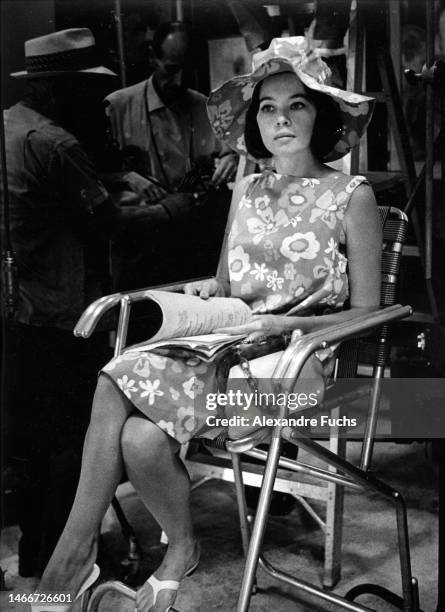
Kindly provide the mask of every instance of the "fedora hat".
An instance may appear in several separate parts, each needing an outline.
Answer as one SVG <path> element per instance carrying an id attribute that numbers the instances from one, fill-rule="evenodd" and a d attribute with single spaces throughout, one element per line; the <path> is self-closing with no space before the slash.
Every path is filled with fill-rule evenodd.
<path id="1" fill-rule="evenodd" d="M 25 64 L 26 70 L 18 72 L 10 73 L 14 78 L 27 78 L 55 77 L 79 73 L 117 77 L 115 73 L 104 66 L 98 65 L 96 44 L 92 32 L 87 28 L 74 28 L 55 32 L 25 41 Z"/>
<path id="2" fill-rule="evenodd" d="M 332 161 L 342 157 L 359 142 L 371 118 L 375 102 L 373 98 L 340 89 L 331 85 L 331 71 L 327 65 L 308 44 L 303 36 L 277 38 L 272 40 L 268 49 L 254 54 L 252 60 L 252 72 L 246 75 L 236 76 L 211 92 L 207 105 L 209 119 L 216 136 L 225 142 L 240 154 L 247 154 L 244 136 L 247 111 L 256 85 L 269 76 L 284 72 L 294 72 L 307 88 L 327 95 L 335 102 L 340 113 L 342 128 L 335 146 L 323 157 L 323 161 Z"/>

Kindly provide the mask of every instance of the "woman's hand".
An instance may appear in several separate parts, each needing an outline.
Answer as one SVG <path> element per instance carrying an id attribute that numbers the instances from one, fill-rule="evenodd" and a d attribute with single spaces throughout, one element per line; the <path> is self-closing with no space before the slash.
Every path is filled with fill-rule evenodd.
<path id="1" fill-rule="evenodd" d="M 192 282 L 185 285 L 183 291 L 185 294 L 198 296 L 202 299 L 207 299 L 210 297 L 217 296 L 224 297 L 226 294 L 225 288 L 222 282 L 214 278 L 197 281 Z"/>
<path id="2" fill-rule="evenodd" d="M 280 315 L 274 315 L 266 314 L 264 315 L 254 315 L 251 320 L 247 324 L 234 327 L 228 327 L 215 329 L 213 333 L 223 333 L 231 335 L 235 335 L 246 334 L 246 340 L 253 342 L 267 336 L 279 335 L 285 332 L 289 332 L 298 329 L 307 327 L 308 318 L 304 317 L 288 317 Z"/>

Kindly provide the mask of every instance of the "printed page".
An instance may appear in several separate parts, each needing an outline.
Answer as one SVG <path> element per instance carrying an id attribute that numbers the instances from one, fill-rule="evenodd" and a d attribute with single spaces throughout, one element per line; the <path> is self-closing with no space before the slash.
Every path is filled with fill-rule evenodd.
<path id="1" fill-rule="evenodd" d="M 188 347 L 202 349 L 211 349 L 215 347 L 223 346 L 228 343 L 244 338 L 245 334 L 234 335 L 222 334 L 216 334 L 197 335 L 186 337 L 179 337 L 174 339 L 174 343 L 186 342 Z"/>
<path id="2" fill-rule="evenodd" d="M 208 334 L 220 327 L 240 325 L 247 323 L 252 315 L 250 308 L 241 300 L 237 298 L 216 297 L 205 300 L 198 297 L 184 294 L 158 291 L 147 291 L 147 295 L 158 304 L 162 312 L 162 323 L 156 334 L 150 339 L 150 343 L 165 339 Z"/>
<path id="3" fill-rule="evenodd" d="M 221 350 L 231 345 L 236 344 L 241 340 L 245 338 L 245 334 L 236 335 L 220 334 L 207 334 L 205 335 L 182 337 L 162 340 L 141 346 L 130 347 L 139 351 L 150 350 L 157 348 L 171 348 L 173 347 L 191 350 L 203 360 L 209 360 Z"/>

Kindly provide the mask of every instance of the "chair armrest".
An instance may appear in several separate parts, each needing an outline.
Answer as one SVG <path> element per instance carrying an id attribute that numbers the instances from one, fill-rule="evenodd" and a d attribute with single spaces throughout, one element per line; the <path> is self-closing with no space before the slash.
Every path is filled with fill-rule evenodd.
<path id="1" fill-rule="evenodd" d="M 294 336 L 280 359 L 271 378 L 276 380 L 276 392 L 283 392 L 281 382 L 283 378 L 288 379 L 288 390 L 292 389 L 304 365 L 308 358 L 319 349 L 326 348 L 330 345 L 362 335 L 372 329 L 412 315 L 412 308 L 408 306 L 395 305 L 364 315 L 358 315 L 348 321 L 318 330 L 304 336 Z M 226 442 L 226 447 L 229 452 L 241 453 L 265 441 L 265 434 L 262 428 L 244 437 Z M 279 405 L 278 419 L 285 419 L 288 414 L 287 401 Z M 282 429 L 279 424 L 277 428 Z"/>
<path id="2" fill-rule="evenodd" d="M 275 351 L 285 349 L 274 371 L 271 378 L 275 380 L 276 392 L 282 392 L 282 380 L 286 379 L 288 389 L 293 388 L 295 382 L 308 358 L 318 350 L 326 348 L 333 344 L 365 334 L 372 329 L 412 315 L 412 308 L 408 306 L 394 305 L 373 312 L 356 316 L 350 320 L 315 331 L 304 336 L 293 335 L 286 349 L 285 347 L 286 337 L 281 336 L 270 337 L 260 344 L 245 345 L 239 344 L 236 348 L 243 358 L 250 359 Z M 278 417 L 286 417 L 287 406 L 283 403 L 280 407 Z"/>
<path id="3" fill-rule="evenodd" d="M 410 306 L 393 305 L 371 313 L 359 315 L 347 321 L 309 333 L 303 336 L 297 335 L 284 334 L 277 336 L 269 336 L 260 342 L 254 342 L 250 344 L 240 343 L 235 348 L 239 357 L 249 360 L 277 351 L 285 350 L 273 373 L 272 377 L 277 379 L 286 378 L 295 379 L 309 356 L 321 348 L 326 348 L 332 344 L 363 335 L 375 328 L 406 317 L 412 314 L 412 310 Z"/>
<path id="4" fill-rule="evenodd" d="M 76 337 L 87 338 L 91 336 L 102 317 L 111 309 L 119 305 L 121 306 L 121 315 L 125 304 L 129 304 L 142 301 L 148 299 L 147 292 L 152 290 L 178 292 L 182 291 L 184 285 L 191 281 L 187 280 L 175 284 L 161 285 L 136 290 L 132 291 L 112 294 L 100 298 L 93 302 L 85 309 L 75 327 L 73 332 Z M 204 280 L 204 278 L 194 279 L 192 280 Z"/>
<path id="5" fill-rule="evenodd" d="M 321 329 L 301 337 L 292 340 L 276 367 L 272 378 L 280 379 L 287 378 L 295 380 L 309 356 L 319 349 L 327 348 L 332 344 L 353 338 L 364 334 L 372 329 L 412 315 L 412 308 L 408 306 L 394 305 L 366 314 L 357 316 L 345 322 Z"/>

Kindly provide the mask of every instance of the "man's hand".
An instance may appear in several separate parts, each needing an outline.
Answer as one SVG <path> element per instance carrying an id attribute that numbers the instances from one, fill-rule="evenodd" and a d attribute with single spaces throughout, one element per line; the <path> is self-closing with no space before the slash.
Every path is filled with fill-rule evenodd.
<path id="1" fill-rule="evenodd" d="M 238 162 L 238 157 L 235 153 L 231 153 L 223 156 L 223 157 L 215 159 L 215 170 L 211 179 L 214 184 L 218 186 L 231 180 L 235 174 Z"/>
<path id="2" fill-rule="evenodd" d="M 148 179 L 133 171 L 127 171 L 123 177 L 123 181 L 130 190 L 140 196 L 142 200 L 141 205 L 147 205 L 156 203 L 163 198 L 164 198 L 167 193 L 163 187 L 155 181 Z"/>
<path id="3" fill-rule="evenodd" d="M 210 297 L 217 296 L 224 297 L 226 294 L 225 289 L 222 283 L 214 278 L 197 281 L 188 283 L 184 286 L 183 291 L 185 294 L 198 296 L 202 299 L 207 299 Z"/>

